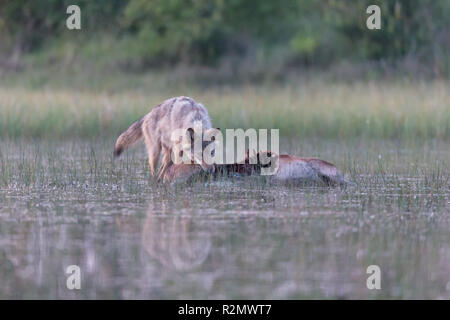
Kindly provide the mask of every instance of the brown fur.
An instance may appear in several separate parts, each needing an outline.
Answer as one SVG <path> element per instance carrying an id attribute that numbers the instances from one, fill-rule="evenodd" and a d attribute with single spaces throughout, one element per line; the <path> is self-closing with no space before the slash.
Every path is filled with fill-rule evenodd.
<path id="1" fill-rule="evenodd" d="M 256 172 L 256 165 L 240 164 L 216 164 L 208 171 L 204 171 L 201 166 L 193 163 L 189 164 L 181 163 L 183 164 L 174 164 L 168 168 L 164 176 L 162 181 L 170 183 L 177 182 L 188 182 L 193 180 L 202 176 L 216 178 L 220 176 L 224 176 L 236 174 L 241 175 L 250 175 Z"/>
<path id="2" fill-rule="evenodd" d="M 269 176 L 275 181 L 287 182 L 292 181 L 309 182 L 324 183 L 328 185 L 340 185 L 353 184 L 345 179 L 333 164 L 323 160 L 315 158 L 303 158 L 296 156 L 284 154 L 280 155 L 275 154 L 269 151 L 266 155 L 273 161 L 278 161 L 278 170 L 273 176 Z M 244 164 L 233 164 L 215 165 L 214 171 L 206 175 L 216 177 L 222 174 L 228 175 L 235 174 L 246 176 L 253 175 L 260 175 L 261 168 L 270 166 L 270 164 L 261 164 L 261 154 L 259 153 L 253 155 L 255 161 L 251 161 L 248 151 Z M 164 176 L 164 181 L 169 183 L 178 182 L 186 182 L 200 177 L 201 174 L 205 174 L 199 165 L 191 164 L 178 164 L 171 166 Z M 254 164 L 249 162 L 257 162 Z"/>
<path id="3" fill-rule="evenodd" d="M 315 158 L 304 158 L 297 156 L 285 154 L 279 155 L 269 151 L 264 155 L 270 159 L 270 161 L 278 161 L 278 171 L 272 176 L 274 180 L 283 181 L 293 181 L 295 180 L 307 182 L 321 182 L 329 185 L 333 185 L 337 184 L 341 185 L 348 184 L 352 184 L 351 182 L 347 181 L 334 165 L 326 161 Z M 252 156 L 256 158 L 256 163 L 261 167 L 267 167 L 271 164 L 261 165 L 261 153 L 256 153 Z M 249 152 L 247 150 L 246 163 L 250 162 Z"/>

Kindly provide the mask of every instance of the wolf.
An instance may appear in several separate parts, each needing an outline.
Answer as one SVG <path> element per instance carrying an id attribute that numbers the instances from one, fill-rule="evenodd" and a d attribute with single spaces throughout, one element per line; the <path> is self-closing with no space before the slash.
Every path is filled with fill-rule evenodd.
<path id="1" fill-rule="evenodd" d="M 172 140 L 172 133 L 178 129 L 185 129 L 191 135 L 192 141 L 194 138 L 194 125 L 200 124 L 204 131 L 212 128 L 211 120 L 207 110 L 201 103 L 197 103 L 194 99 L 184 96 L 179 96 L 168 99 L 164 101 L 142 118 L 133 124 L 124 132 L 117 139 L 114 150 L 114 156 L 117 157 L 121 155 L 125 149 L 133 145 L 144 138 L 150 166 L 151 175 L 155 177 L 156 169 L 162 152 L 163 157 L 157 178 L 159 181 L 164 175 L 164 173 L 172 163 L 171 158 L 171 153 L 176 145 L 182 143 L 181 137 L 177 140 Z M 203 169 L 208 169 L 200 159 L 194 159 L 196 162 L 201 164 Z"/>

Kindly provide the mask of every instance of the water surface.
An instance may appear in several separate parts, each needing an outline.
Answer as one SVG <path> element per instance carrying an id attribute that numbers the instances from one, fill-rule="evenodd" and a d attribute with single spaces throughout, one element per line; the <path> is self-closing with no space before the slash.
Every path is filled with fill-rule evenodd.
<path id="1" fill-rule="evenodd" d="M 41 299 L 184 299 L 248 298 L 253 299 L 374 298 L 450 298 L 450 254 L 449 211 L 450 206 L 448 172 L 449 145 L 443 142 L 431 142 L 418 146 L 406 146 L 385 142 L 351 145 L 328 142 L 301 146 L 302 154 L 319 157 L 334 162 L 358 187 L 343 189 L 269 185 L 258 179 L 229 179 L 169 187 L 150 183 L 143 149 L 139 148 L 115 163 L 111 158 L 110 141 L 90 142 L 73 141 L 53 143 L 40 141 L 15 143 L 1 142 L 0 170 L 0 299 Z M 70 265 L 79 265 L 82 275 L 81 290 L 67 290 L 65 269 Z M 373 264 L 380 266 L 382 274 L 381 290 L 368 290 L 366 268 Z M 288 152 L 299 153 L 300 147 L 288 144 Z"/>

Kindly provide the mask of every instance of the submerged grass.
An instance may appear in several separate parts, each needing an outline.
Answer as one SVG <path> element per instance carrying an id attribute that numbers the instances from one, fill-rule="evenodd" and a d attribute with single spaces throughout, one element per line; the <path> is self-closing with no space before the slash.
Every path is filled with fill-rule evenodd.
<path id="1" fill-rule="evenodd" d="M 4 190 L 35 190 L 56 189 L 89 192 L 96 190 L 109 193 L 114 192 L 126 192 L 140 194 L 167 191 L 167 186 L 158 184 L 150 178 L 144 146 L 129 150 L 119 159 L 113 159 L 112 153 L 113 139 L 86 141 L 81 140 L 53 141 L 37 139 L 33 142 L 10 140 L 0 142 L 0 187 Z M 356 196 L 367 197 L 371 202 L 373 197 L 378 194 L 382 197 L 393 192 L 400 198 L 406 197 L 410 200 L 417 195 L 435 197 L 440 200 L 432 203 L 442 208 L 447 208 L 445 200 L 450 190 L 449 147 L 447 142 L 431 140 L 413 145 L 400 144 L 391 141 L 367 140 L 354 140 L 352 144 L 347 141 L 316 139 L 312 142 L 300 144 L 295 140 L 283 140 L 281 152 L 317 157 L 334 163 L 347 178 L 358 185 L 350 191 Z M 246 183 L 249 188 L 264 188 L 271 187 L 262 180 L 248 178 Z M 422 202 L 414 210 L 418 212 L 425 209 Z M 313 187 L 305 190 L 315 192 Z"/>

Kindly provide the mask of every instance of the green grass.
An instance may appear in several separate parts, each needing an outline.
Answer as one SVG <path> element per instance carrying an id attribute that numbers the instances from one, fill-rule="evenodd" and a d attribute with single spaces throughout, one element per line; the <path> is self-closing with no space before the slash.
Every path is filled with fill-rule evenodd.
<path id="1" fill-rule="evenodd" d="M 222 128 L 279 128 L 281 137 L 297 137 L 301 139 L 314 137 L 329 138 L 380 138 L 384 139 L 403 138 L 412 140 L 436 138 L 446 140 L 450 138 L 450 82 L 445 80 L 417 81 L 386 80 L 336 83 L 317 78 L 309 80 L 293 80 L 288 82 L 253 85 L 249 84 L 205 86 L 194 81 L 191 74 L 186 73 L 186 81 L 183 81 L 183 73 L 172 74 L 168 73 L 133 75 L 115 72 L 101 75 L 90 72 L 85 75 L 69 70 L 66 74 L 46 72 L 29 72 L 5 77 L 0 84 L 0 134 L 4 137 L 46 137 L 69 138 L 74 136 L 91 138 L 96 136 L 115 137 L 135 121 L 163 100 L 171 96 L 188 95 L 203 103 L 209 111 L 215 126 Z"/>

